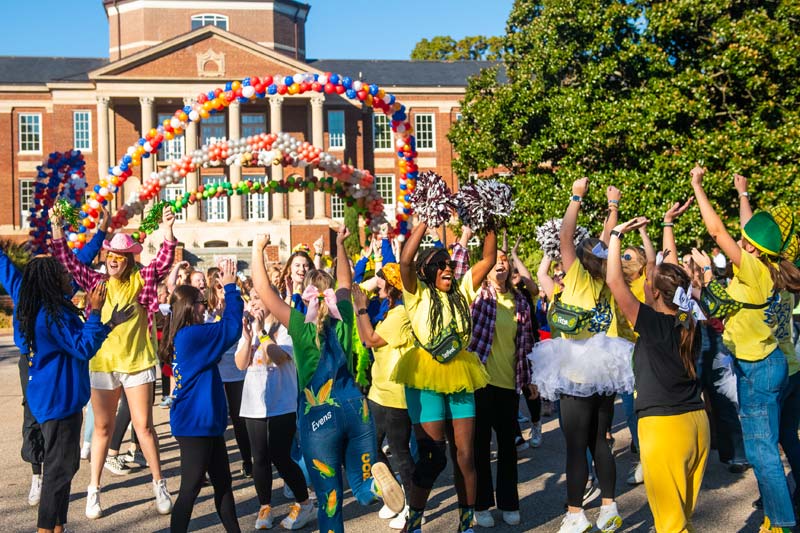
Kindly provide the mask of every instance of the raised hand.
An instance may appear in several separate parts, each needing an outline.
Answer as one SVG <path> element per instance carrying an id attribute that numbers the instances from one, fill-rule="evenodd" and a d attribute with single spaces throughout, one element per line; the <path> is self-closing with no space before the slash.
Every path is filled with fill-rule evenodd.
<path id="1" fill-rule="evenodd" d="M 691 182 L 692 186 L 697 186 L 702 187 L 703 182 L 703 178 L 706 171 L 706 169 L 702 167 L 697 163 L 694 168 L 690 172 L 691 178 Z"/>
<path id="2" fill-rule="evenodd" d="M 338 246 L 342 246 L 346 238 L 350 236 L 350 232 L 348 228 L 343 224 L 337 231 L 336 242 Z"/>
<path id="3" fill-rule="evenodd" d="M 253 249 L 263 251 L 270 242 L 270 234 L 258 234 L 253 241 Z"/>
<path id="4" fill-rule="evenodd" d="M 585 177 L 574 181 L 572 188 L 572 194 L 579 196 L 582 198 L 587 194 L 589 187 L 589 179 Z"/>
<path id="5" fill-rule="evenodd" d="M 664 222 L 668 223 L 672 222 L 686 212 L 691 205 L 695 197 L 690 197 L 683 205 L 679 202 L 675 202 L 667 211 L 664 216 Z"/>
<path id="6" fill-rule="evenodd" d="M 737 191 L 739 195 L 741 195 L 748 192 L 748 178 L 737 173 L 734 176 L 734 186 Z"/>
<path id="7" fill-rule="evenodd" d="M 220 282 L 223 286 L 227 285 L 231 283 L 235 283 L 236 279 L 236 266 L 235 262 L 229 259 L 221 261 L 219 265 L 220 271 Z"/>
<path id="8" fill-rule="evenodd" d="M 105 282 L 99 282 L 89 291 L 88 296 L 88 300 L 90 308 L 94 310 L 100 310 L 104 305 L 107 293 L 106 284 Z"/>
<path id="9" fill-rule="evenodd" d="M 358 284 L 354 284 L 352 288 L 352 294 L 356 309 L 366 308 L 367 303 L 367 296 L 359 286 Z"/>
<path id="10" fill-rule="evenodd" d="M 175 214 L 173 210 L 171 205 L 166 205 L 163 210 L 162 215 L 163 222 L 167 228 L 172 228 L 175 221 Z"/>
<path id="11" fill-rule="evenodd" d="M 313 246 L 314 251 L 316 255 L 321 255 L 323 251 L 324 243 L 324 236 L 321 235 L 318 239 L 314 241 Z"/>
<path id="12" fill-rule="evenodd" d="M 115 327 L 127 321 L 134 316 L 135 312 L 135 308 L 133 304 L 129 304 L 124 308 L 120 310 L 116 305 L 112 311 L 111 316 L 109 320 L 106 324 L 113 329 Z"/>
<path id="13" fill-rule="evenodd" d="M 607 199 L 610 202 L 614 201 L 618 203 L 621 197 L 621 193 L 619 189 L 612 185 L 608 186 L 606 191 Z"/>
<path id="14" fill-rule="evenodd" d="M 649 221 L 645 216 L 641 216 L 632 219 L 622 224 L 618 225 L 613 229 L 619 232 L 624 234 L 631 231 L 638 229 L 647 225 Z"/>

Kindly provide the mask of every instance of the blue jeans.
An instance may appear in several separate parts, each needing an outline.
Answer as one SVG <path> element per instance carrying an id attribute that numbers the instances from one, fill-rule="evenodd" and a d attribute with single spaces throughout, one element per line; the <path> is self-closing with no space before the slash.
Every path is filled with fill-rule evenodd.
<path id="1" fill-rule="evenodd" d="M 753 467 L 763 501 L 765 515 L 774 526 L 789 527 L 795 525 L 795 516 L 778 448 L 780 417 L 780 397 L 787 384 L 787 365 L 785 357 L 779 348 L 763 359 L 753 362 L 736 359 L 737 387 L 740 406 L 739 413 L 742 427 L 747 458 Z"/>
<path id="2" fill-rule="evenodd" d="M 318 530 L 327 533 L 343 533 L 342 501 L 344 492 L 342 470 L 343 465 L 353 495 L 360 504 L 367 505 L 376 501 L 377 497 L 371 473 L 371 467 L 376 457 L 376 443 L 373 420 L 365 398 L 337 399 L 335 404 L 325 404 L 312 407 L 307 414 L 302 414 L 300 419 L 301 445 L 313 486 L 318 497 Z"/>
<path id="3" fill-rule="evenodd" d="M 632 393 L 622 393 L 620 396 L 621 398 L 626 418 L 627 425 L 632 437 L 632 442 L 636 449 L 639 450 L 638 425 L 638 416 L 635 411 L 634 402 L 634 398 Z"/>
<path id="4" fill-rule="evenodd" d="M 781 396 L 781 408 L 779 442 L 790 465 L 792 475 L 795 483 L 795 487 L 800 488 L 800 440 L 798 436 L 798 426 L 800 426 L 800 372 L 797 372 L 789 377 L 788 384 Z"/>

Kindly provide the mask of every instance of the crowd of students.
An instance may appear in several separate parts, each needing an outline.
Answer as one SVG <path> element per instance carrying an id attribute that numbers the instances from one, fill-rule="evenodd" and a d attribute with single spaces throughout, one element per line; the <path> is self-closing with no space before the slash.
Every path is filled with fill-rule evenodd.
<path id="1" fill-rule="evenodd" d="M 220 523 L 227 532 L 240 530 L 224 433 L 230 420 L 242 461 L 241 475 L 253 479 L 259 503 L 254 529 L 272 529 L 273 464 L 284 481 L 284 494 L 294 500 L 280 526 L 293 531 L 315 520 L 320 532 L 344 532 L 344 479 L 360 505 L 384 502 L 378 513 L 390 529 L 421 533 L 428 497 L 451 456 L 458 507 L 458 533 L 495 526 L 494 506 L 508 525 L 521 524 L 516 453 L 526 445 L 517 416 L 522 398 L 531 410 L 531 445 L 542 444 L 542 406 L 556 409 L 565 444 L 566 508 L 558 533 L 614 532 L 624 523 L 615 499 L 617 475 L 610 437 L 616 397 L 620 396 L 638 461 L 627 482 L 644 484 L 657 533 L 693 532 L 692 519 L 713 439 L 721 459 L 737 474 L 753 467 L 764 515 L 761 532 L 789 532 L 795 524 L 800 492 L 790 493 L 780 456 L 783 449 L 796 481 L 800 476 L 800 376 L 792 314 L 800 283 L 797 236 L 792 211 L 779 205 L 753 213 L 744 176 L 733 181 L 739 197 L 741 241 L 731 236 L 704 192 L 702 167 L 690 171 L 693 198 L 665 210 L 661 252 L 652 244 L 644 216 L 620 222 L 621 192 L 613 186 L 604 191 L 608 204 L 602 235 L 576 239 L 582 203 L 589 192 L 588 178 L 576 181 L 553 246 L 545 247 L 535 280 L 508 242 L 488 230 L 471 257 L 469 228 L 448 248 L 422 219 L 402 244 L 382 230 L 352 262 L 345 251 L 346 228 L 336 233 L 334 260 L 325 262 L 321 238 L 312 248 L 297 248 L 282 268 L 265 262 L 266 234 L 253 241 L 249 278 L 228 259 L 205 273 L 175 260 L 174 213 L 163 210 L 163 242 L 147 267 L 134 261 L 142 246 L 121 232 L 108 239 L 106 224 L 77 255 L 67 247 L 59 217 L 52 217 L 52 256 L 36 257 L 20 269 L 0 250 L 0 282 L 14 300 L 14 340 L 20 351 L 20 377 L 24 396 L 23 458 L 32 465 L 31 505 L 39 504 L 38 531 L 65 531 L 72 479 L 83 457 L 91 461 L 85 516 L 101 518 L 101 472 L 128 473 L 135 462 L 150 469 L 157 513 L 169 515 L 171 531 L 187 531 L 198 492 L 210 482 Z M 180 450 L 180 488 L 174 504 L 162 474 L 152 410 L 159 367 L 163 408 L 170 409 L 170 431 Z M 710 255 L 697 249 L 679 256 L 674 237 L 678 220 L 695 200 L 715 248 Z M 602 503 L 593 525 L 583 511 L 586 503 L 599 495 Z M 135 435 L 131 453 L 119 454 L 129 422 Z M 497 449 L 496 480 L 491 476 L 492 433 Z M 83 310 L 72 302 L 78 289 L 86 293 Z M 101 249 L 105 251 L 101 268 L 91 267 Z"/>

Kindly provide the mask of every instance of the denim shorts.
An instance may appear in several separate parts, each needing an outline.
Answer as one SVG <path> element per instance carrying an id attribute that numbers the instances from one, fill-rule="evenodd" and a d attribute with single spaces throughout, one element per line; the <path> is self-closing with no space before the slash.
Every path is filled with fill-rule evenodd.
<path id="1" fill-rule="evenodd" d="M 406 387 L 406 399 L 409 415 L 413 424 L 446 420 L 451 419 L 471 418 L 475 417 L 475 409 L 474 392 L 461 392 L 446 394 L 427 390 L 423 390 Z"/>

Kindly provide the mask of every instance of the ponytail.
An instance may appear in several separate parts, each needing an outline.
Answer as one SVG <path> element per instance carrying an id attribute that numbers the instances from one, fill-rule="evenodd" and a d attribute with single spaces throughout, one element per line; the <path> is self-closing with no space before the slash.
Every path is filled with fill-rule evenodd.
<path id="1" fill-rule="evenodd" d="M 690 285 L 691 280 L 686 272 L 681 267 L 671 264 L 663 263 L 655 267 L 652 284 L 661 294 L 664 304 L 672 310 L 678 311 L 678 307 L 673 301 L 676 292 L 679 287 L 686 287 Z M 676 318 L 674 327 L 680 329 L 679 355 L 687 373 L 692 379 L 697 379 L 697 374 L 695 366 L 696 358 L 700 345 L 700 341 L 697 328 L 697 322 L 690 314 L 687 324 L 681 322 Z"/>

